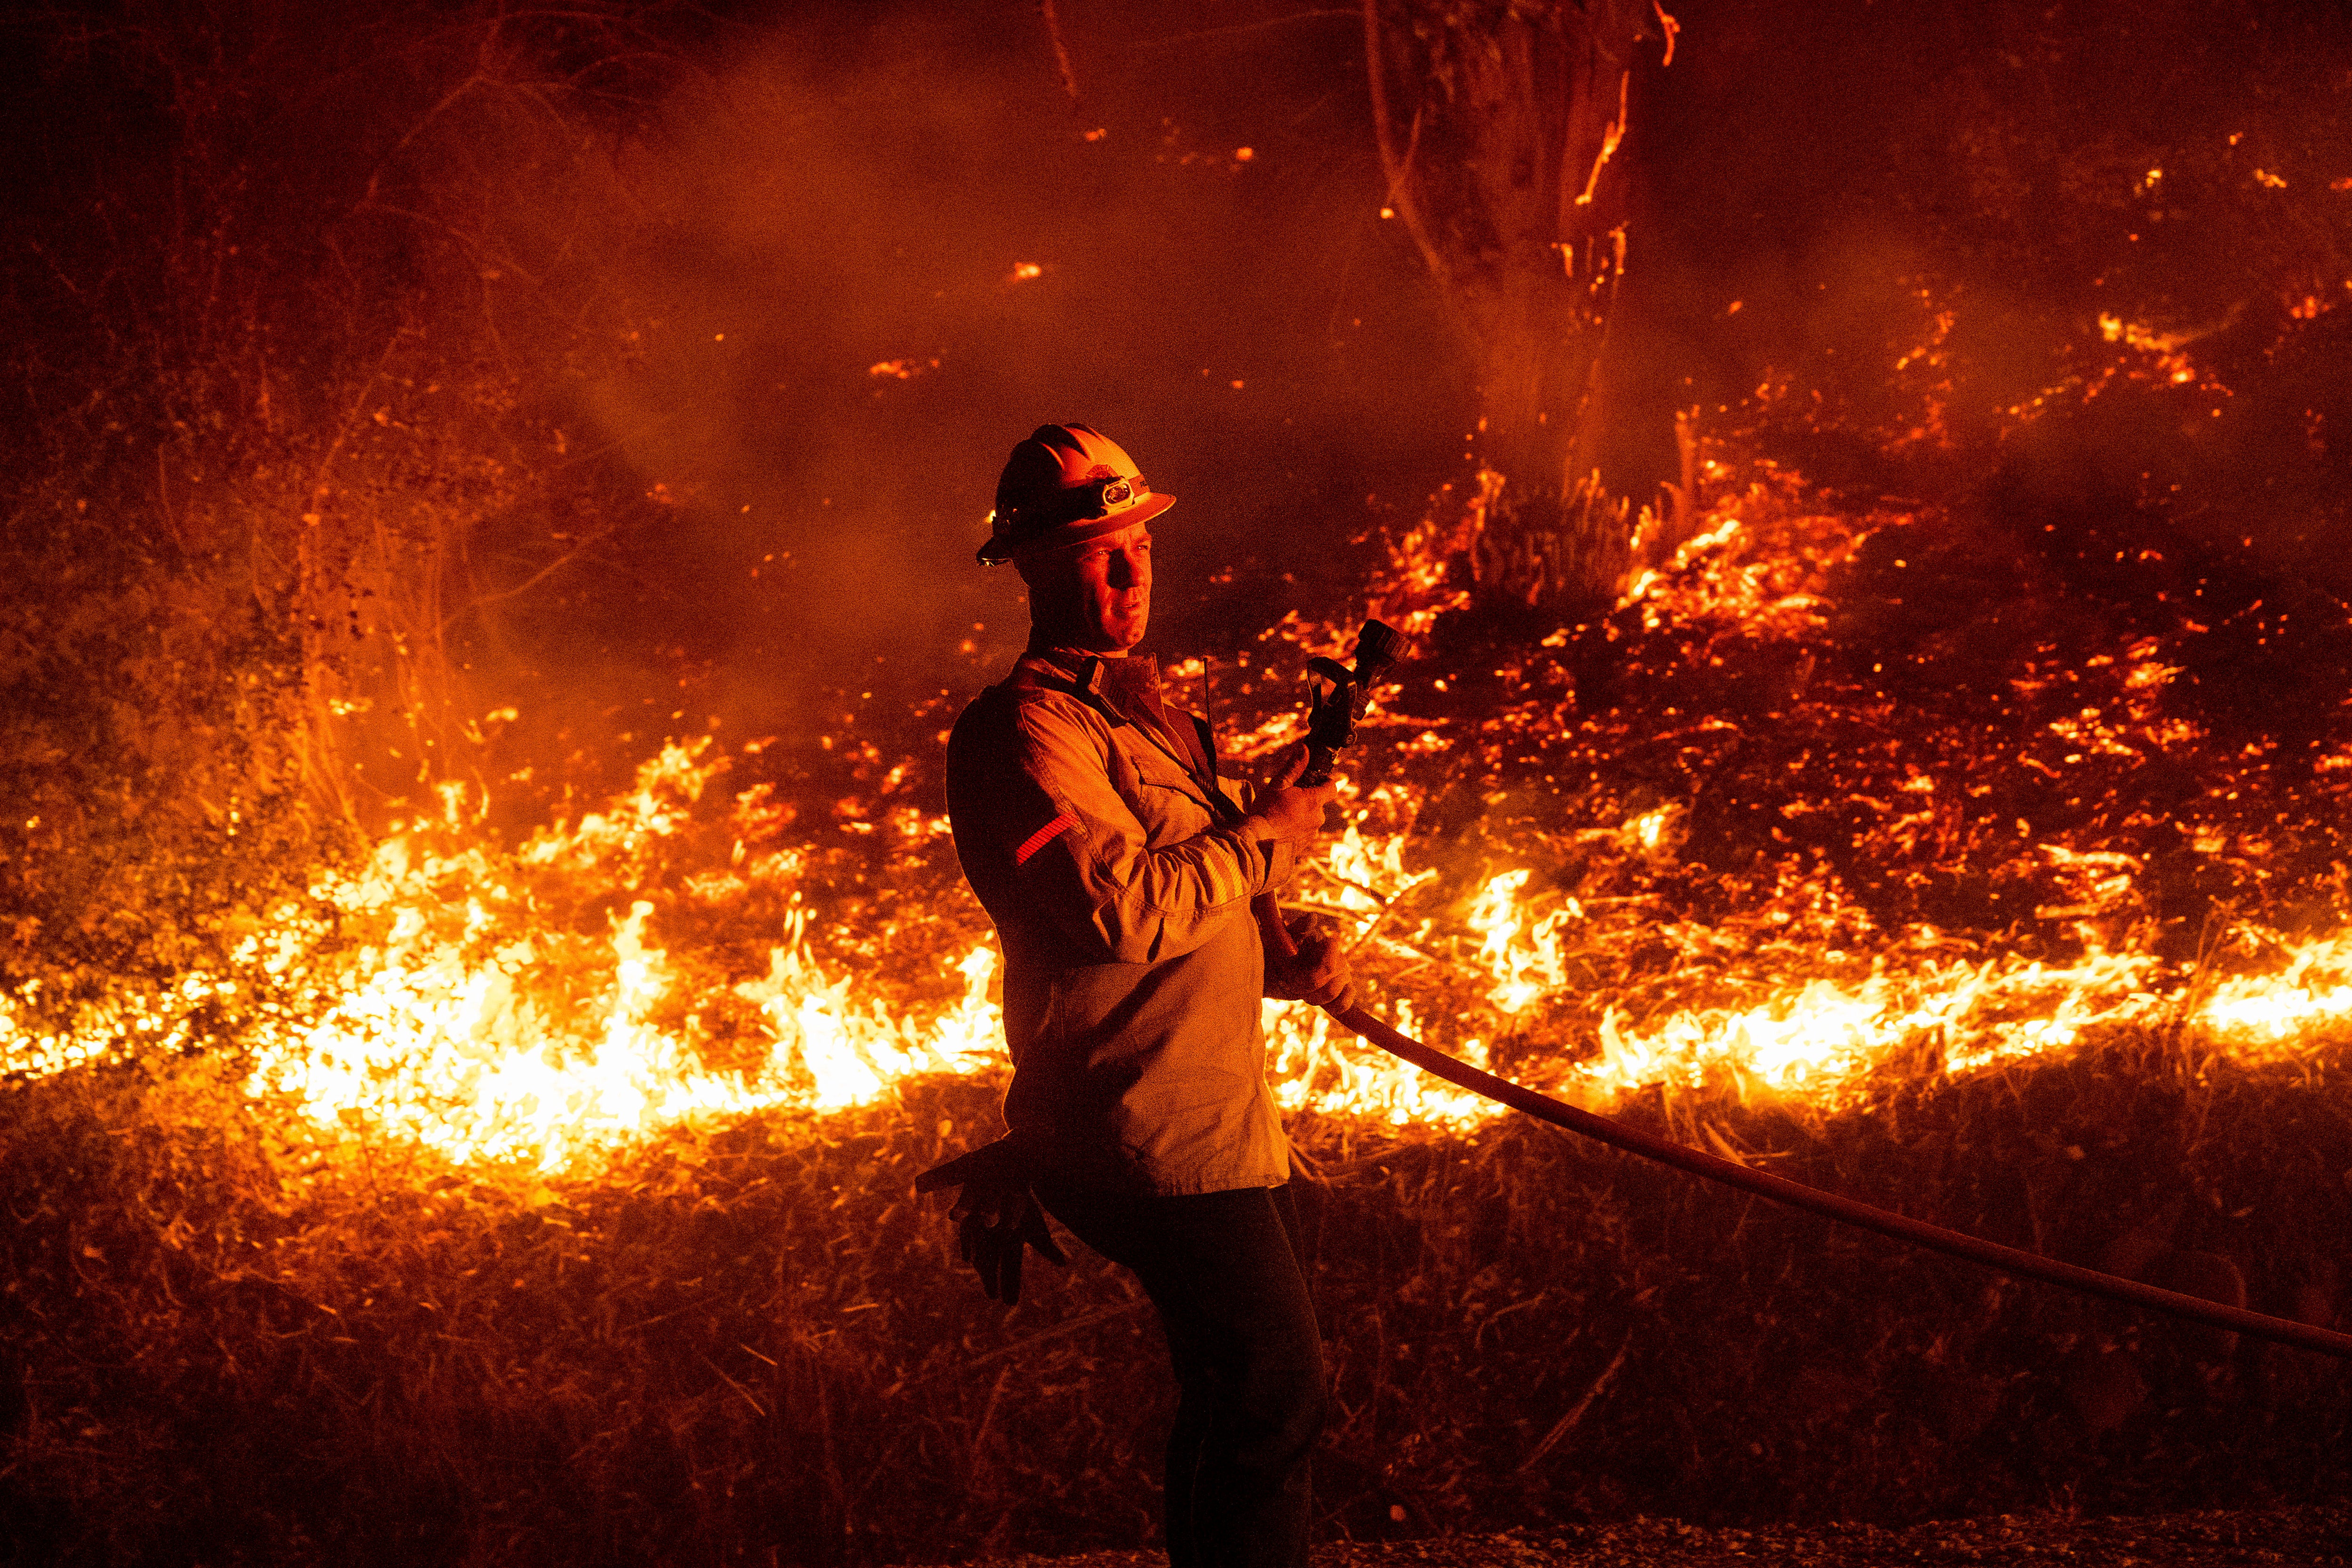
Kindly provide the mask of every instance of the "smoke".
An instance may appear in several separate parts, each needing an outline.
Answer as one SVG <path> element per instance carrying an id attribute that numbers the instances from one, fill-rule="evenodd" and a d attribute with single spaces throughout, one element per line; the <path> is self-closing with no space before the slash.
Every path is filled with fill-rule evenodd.
<path id="1" fill-rule="evenodd" d="M 1040 422 L 1084 419 L 1115 437 L 1180 504 L 1159 527 L 1160 573 L 1152 646 L 1171 656 L 1213 651 L 1283 616 L 1299 583 L 1333 573 L 1372 495 L 1410 507 L 1450 474 L 1461 388 L 1422 284 L 1380 221 L 1348 31 L 1307 21 L 1283 38 L 1184 36 L 1190 7 L 1064 15 L 1080 98 L 1072 104 L 1034 10 L 902 6 L 856 22 L 793 21 L 738 42 L 600 156 L 572 166 L 572 190 L 528 189 L 538 250 L 561 257 L 577 305 L 614 325 L 586 354 L 541 356 L 557 377 L 542 393 L 651 498 L 650 521 L 565 574 L 562 586 L 499 610 L 497 647 L 582 725 L 616 709 L 675 733 L 719 719 L 729 733 L 805 727 L 845 694 L 961 695 L 1000 675 L 1027 626 L 1017 579 L 974 564 L 998 469 L 1013 444 Z M 536 319 L 560 331 L 566 312 L 542 302 Z M 1252 590 L 1212 585 L 1236 568 Z"/>
<path id="2" fill-rule="evenodd" d="M 1765 414 L 1808 476 L 1846 489 L 1947 498 L 2008 456 L 1992 450 L 2039 413 L 2079 396 L 2113 356 L 2102 317 L 2178 341 L 2235 396 L 2229 413 L 2142 406 L 2045 466 L 2113 471 L 2127 499 L 2137 481 L 2276 486 L 2302 443 L 2232 437 L 2297 323 L 2341 304 L 2352 268 L 2352 227 L 2332 183 L 2344 178 L 2352 116 L 2341 8 L 2256 4 L 2064 7 L 1948 3 L 1896 7 L 1844 0 L 1791 10 L 1743 0 L 1712 0 L 1685 8 L 1687 47 L 1659 82 L 1642 145 L 1649 176 L 1623 329 L 1663 350 L 1638 395 L 1739 413 L 1769 381 L 1802 408 Z M 1930 394 L 1945 427 L 1934 440 L 1902 442 L 1904 427 L 1927 418 Z M 2321 411 L 2340 394 L 2304 384 L 2278 400 Z M 2197 472 L 2156 478 L 2168 447 Z M 2231 524 L 2256 522 L 2231 499 Z"/>
<path id="3" fill-rule="evenodd" d="M 310 616 L 378 637 L 387 668 L 423 644 L 446 644 L 447 683 L 388 682 L 373 710 L 520 711 L 486 775 L 625 765 L 667 733 L 804 734 L 856 703 L 964 694 L 1001 672 L 1026 624 L 1017 580 L 971 563 L 999 464 L 1037 423 L 1083 418 L 1118 438 L 1179 504 L 1160 526 L 1155 649 L 1223 655 L 1298 604 L 1345 595 L 1366 564 L 1359 535 L 1463 474 L 1466 368 L 1417 258 L 1380 212 L 1357 27 L 1346 7 L 1060 4 L 1075 102 L 1032 5 L 899 4 L 782 9 L 754 23 L 616 5 L 558 18 L 320 7 L 170 20 L 134 34 L 68 32 L 79 75 L 25 84 L 11 111 L 51 145 L 37 257 L 11 274 L 21 359 L 54 366 L 89 342 L 149 341 L 184 357 L 173 386 L 125 411 L 145 365 L 112 367 L 107 405 L 78 385 L 25 420 L 53 447 L 111 466 L 111 491 L 77 478 L 63 504 L 110 495 L 191 554 L 235 549 L 276 571 L 331 534 L 355 565 L 350 600 Z M 1997 447 L 2006 411 L 2063 375 L 2105 311 L 2171 331 L 2238 321 L 2204 358 L 2308 366 L 2275 396 L 2232 403 L 2228 537 L 2284 449 L 2309 496 L 2342 488 L 2340 355 L 2272 356 L 2293 297 L 2345 279 L 2342 39 L 2245 5 L 2042 15 L 2024 5 L 1767 7 L 1751 0 L 1691 0 L 1675 66 L 1643 79 L 1624 156 L 1644 184 L 1605 363 L 1603 479 L 1633 494 L 1676 472 L 1673 414 L 1762 420 L 1803 472 L 1852 490 L 1945 495 L 1967 479 L 1950 452 Z M 145 318 L 110 317 L 135 240 L 162 255 Z M 2136 482 L 2150 420 L 2088 456 Z M 1941 365 L 1907 357 L 1949 307 Z M 180 139 L 152 174 L 133 156 L 162 127 Z M 1935 401 L 1951 438 L 1911 436 Z M 1751 400 L 1768 377 L 1788 390 L 1759 417 Z M 2162 112 L 2134 105 L 2157 64 Z M 303 592 L 339 591 L 340 557 Z M 2283 70 L 2295 95 L 2252 90 Z"/>

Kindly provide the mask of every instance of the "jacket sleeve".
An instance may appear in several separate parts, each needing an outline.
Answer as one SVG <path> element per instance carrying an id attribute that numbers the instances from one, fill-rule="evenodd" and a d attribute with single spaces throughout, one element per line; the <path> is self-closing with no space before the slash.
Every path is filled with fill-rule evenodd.
<path id="1" fill-rule="evenodd" d="M 1111 784 L 1108 742 L 1097 724 L 1062 710 L 1059 703 L 1032 702 L 1022 706 L 1011 795 L 1028 797 L 1039 823 L 1011 848 L 1022 892 L 1078 951 L 1099 962 L 1150 963 L 1188 952 L 1208 940 L 1216 921 L 1238 914 L 1254 895 L 1286 884 L 1294 868 L 1291 845 L 1270 836 L 1257 817 L 1215 826 L 1180 842 L 1152 847 L 1146 829 Z M 1018 818 L 1007 823 L 1008 835 L 1027 826 Z"/>

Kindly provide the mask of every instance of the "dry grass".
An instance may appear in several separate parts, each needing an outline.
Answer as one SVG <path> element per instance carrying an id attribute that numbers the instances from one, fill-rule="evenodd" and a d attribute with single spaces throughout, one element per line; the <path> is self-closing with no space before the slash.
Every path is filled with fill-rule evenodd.
<path id="1" fill-rule="evenodd" d="M 287 1178 L 247 1110 L 197 1068 L 24 1085 L 0 1100 L 0 1182 L 12 1195 L 5 1237 L 5 1507 L 14 1555 L 24 1561 L 900 1562 L 1137 1545 L 1152 1529 L 1151 1457 L 1171 1404 L 1151 1317 L 1123 1277 L 1088 1258 L 1005 1314 L 950 1269 L 943 1220 L 910 1197 L 912 1173 L 987 1127 L 992 1089 L 969 1081 L 919 1084 L 897 1104 L 816 1119 L 778 1115 L 671 1140 L 534 1208 L 478 1183 L 354 1166 L 305 1183 Z M 2112 1510 L 2342 1496 L 2345 1381 L 2333 1363 L 2178 1328 L 1910 1253 L 1515 1121 L 1465 1140 L 1316 1121 L 1297 1130 L 1319 1173 L 1306 1204 L 1339 1400 L 1319 1472 L 1327 1536 L 1354 1538 L 1664 1514 L 1704 1521 L 1911 1520 L 2056 1504 Z M 2352 1115 L 2325 1084 L 2122 1047 L 1928 1091 L 1826 1125 L 1719 1105 L 1707 1115 L 1788 1173 L 2060 1256 L 2158 1275 L 2218 1258 L 2242 1270 L 2253 1306 L 2322 1320 L 2336 1310 L 2336 1246 L 2351 1223 Z"/>
<path id="2" fill-rule="evenodd" d="M 918 1083 L 885 1106 L 680 1132 L 540 1202 L 379 1144 L 318 1170 L 241 1095 L 236 1017 L 193 1031 L 216 1051 L 0 1087 L 0 1553 L 31 1562 L 894 1562 L 1136 1544 L 1151 1530 L 1150 1453 L 1170 1403 L 1150 1313 L 1112 1270 L 1084 1261 L 1006 1315 L 953 1271 L 911 1175 L 993 1124 L 991 1084 Z M 564 565 L 573 513 L 605 530 L 651 519 L 637 476 L 566 454 L 553 410 L 520 394 L 581 332 L 623 342 L 570 216 L 506 197 L 572 191 L 593 216 L 608 187 L 541 172 L 598 145 L 538 62 L 480 46 L 513 33 L 501 9 L 467 7 L 408 43 L 292 10 L 247 59 L 203 27 L 113 34 L 134 76 L 193 83 L 170 159 L 150 158 L 148 120 L 120 109 L 92 141 L 208 199 L 123 252 L 65 205 L 7 368 L 37 416 L 1 551 L 19 700 L 0 745 L 26 837 L 9 858 L 8 986 L 42 978 L 59 1005 L 169 984 L 218 957 L 406 791 L 416 754 L 471 712 L 439 629 Z M 1696 501 L 1738 507 L 1749 536 L 1833 535 L 1840 575 L 1821 614 L 1685 616 L 1656 594 L 1554 640 L 1559 588 L 1644 564 L 1597 495 L 1561 531 L 1473 535 L 1428 601 L 1486 588 L 1433 632 L 1398 699 L 1447 749 L 1361 754 L 1363 780 L 1411 784 L 1415 855 L 1440 871 L 1410 913 L 1446 919 L 1496 869 L 1533 868 L 1537 893 L 1608 907 L 1538 1035 L 1493 1039 L 1503 1066 L 1548 1068 L 1590 1048 L 1599 1005 L 1650 1016 L 1843 962 L 1849 980 L 1917 924 L 2055 958 L 2131 936 L 2186 962 L 2223 924 L 2290 935 L 2346 919 L 2342 606 L 2221 525 L 2011 505 L 1824 521 L 1769 477 Z M 1334 1538 L 1672 1513 L 1702 1520 L 1906 1519 L 2053 1504 L 2117 1508 L 2342 1496 L 2345 1382 L 2335 1364 L 2192 1332 L 1914 1255 L 1514 1122 L 1467 1140 L 1316 1121 L 1300 1125 L 1338 1400 L 1321 1479 Z M 1790 1173 L 2007 1241 L 2326 1321 L 2340 1313 L 2352 1136 L 2331 1053 L 2262 1071 L 2134 1037 L 1824 1119 L 1737 1103 L 1640 1103 L 1631 1114 L 1755 1151 Z M 802 825 L 835 962 L 902 990 L 957 893 L 942 847 L 840 848 L 828 824 Z M 678 890 L 735 840 L 706 821 L 693 842 L 536 910 L 571 947 L 609 945 L 605 901 L 646 892 L 697 998 L 757 972 L 782 913 L 755 902 L 702 909 Z M 796 735 L 738 777 L 794 801 L 936 800 L 936 715 L 856 763 Z M 317 152 L 249 187 L 216 153 L 313 138 L 203 109 L 280 103 L 287 63 L 352 56 L 395 66 L 368 116 L 322 95 Z M 2128 900 L 2084 915 L 2038 843 L 2143 861 Z M 1759 594 L 1789 605 L 1823 584 L 1798 548 L 1754 555 Z M 1685 813 L 1662 856 L 1593 847 L 1662 803 Z M 1245 672 L 1216 705 L 1242 732 L 1297 693 Z M 123 290 L 117 318 L 52 308 L 79 269 Z M 624 58 L 619 11 L 589 6 L 570 53 Z M 458 540 L 511 547 L 496 582 L 456 571 Z M 546 153 L 457 179 L 474 146 L 513 142 Z M 1675 951 L 1659 933 L 1678 923 L 1740 936 L 1726 948 Z M 2188 635 L 2169 608 L 2195 598 L 2235 612 Z M 483 256 L 520 256 L 491 319 Z M 1797 924 L 1757 923 L 1785 884 Z M 117 209 L 179 211 L 125 184 Z"/>

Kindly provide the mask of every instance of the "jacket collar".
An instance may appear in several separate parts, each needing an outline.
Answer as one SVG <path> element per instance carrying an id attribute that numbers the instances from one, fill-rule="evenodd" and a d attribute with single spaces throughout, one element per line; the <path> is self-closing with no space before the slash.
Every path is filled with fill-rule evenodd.
<path id="1" fill-rule="evenodd" d="M 1133 726 L 1218 799 L 1223 795 L 1213 785 L 1213 766 L 1196 740 L 1190 745 L 1175 727 L 1181 722 L 1190 725 L 1190 718 L 1171 718 L 1162 696 L 1155 656 L 1131 653 L 1122 658 L 1106 658 L 1083 650 L 1045 645 L 1034 640 L 1019 663 L 1058 683 L 1066 683 L 1116 724 L 1124 721 Z M 1210 769 L 1207 779 L 1201 777 L 1204 763 Z"/>

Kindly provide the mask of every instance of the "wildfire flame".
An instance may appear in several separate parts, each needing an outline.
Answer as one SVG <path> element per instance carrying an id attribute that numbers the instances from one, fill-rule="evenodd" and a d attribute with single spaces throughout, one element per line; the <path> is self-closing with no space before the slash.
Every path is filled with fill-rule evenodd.
<path id="1" fill-rule="evenodd" d="M 781 1107 L 825 1110 L 886 1099 L 911 1077 L 999 1070 L 998 955 L 969 899 L 894 928 L 931 975 L 924 990 L 815 939 L 823 888 L 806 847 L 777 843 L 760 787 L 721 812 L 708 786 L 728 762 L 698 742 L 668 745 L 609 806 L 500 852 L 479 837 L 482 802 L 452 785 L 438 815 L 390 833 L 362 867 L 320 877 L 312 901 L 246 939 L 227 970 L 85 1006 L 63 1031 L 31 1029 L 33 994 L 0 1000 L 0 1072 L 41 1077 L 128 1053 L 205 1044 L 207 1016 L 235 1007 L 247 1093 L 289 1107 L 325 1148 L 401 1142 L 458 1163 L 551 1173 L 678 1123 Z M 1600 1110 L 1650 1089 L 1764 1094 L 1816 1110 L 1862 1100 L 1891 1075 L 1956 1074 L 2074 1049 L 2106 1028 L 2164 1029 L 2249 1061 L 2294 1061 L 2352 1016 L 2352 932 L 2295 939 L 2241 920 L 2216 949 L 2270 953 L 2260 972 L 2226 973 L 2159 957 L 2139 921 L 2143 860 L 2112 848 L 2021 840 L 2013 852 L 2053 895 L 2034 913 L 2077 933 L 2065 954 L 2032 954 L 1926 926 L 1878 931 L 1853 913 L 1826 871 L 1790 868 L 1741 906 L 1698 917 L 1641 892 L 1643 868 L 1672 868 L 1686 805 L 1650 798 L 1602 820 L 1544 820 L 1535 837 L 1480 844 L 1475 874 L 1418 862 L 1416 826 L 1432 805 L 1431 787 L 1400 774 L 1368 789 L 1339 780 L 1350 824 L 1304 872 L 1294 899 L 1339 924 L 1369 996 L 1400 1028 L 1482 1065 L 1508 1040 L 1513 1074 Z M 1769 484 L 1725 497 L 1670 561 L 1633 580 L 1606 633 L 1702 632 L 1733 651 L 1801 641 L 1819 629 L 1826 572 L 1853 556 L 1856 529 L 1796 514 Z M 1500 1111 L 1349 1037 L 1316 1008 L 1268 1002 L 1264 1018 L 1278 1100 L 1287 1110 L 1460 1126 Z M 2195 748 L 2202 732 L 2160 708 L 2173 668 L 2152 639 L 2105 660 L 2115 695 L 2045 725 L 2064 761 Z M 1462 521 L 1413 530 L 1372 597 L 1391 623 L 1425 625 L 1462 594 L 1444 562 L 1465 547 L 1493 494 L 1484 479 Z M 715 911 L 766 932 L 758 972 L 656 941 L 674 909 Z M 845 799 L 836 813 L 851 844 L 942 855 L 945 819 L 902 807 L 884 816 Z M 1395 756 L 1441 756 L 1485 742 L 1456 719 L 1379 710 L 1370 721 Z M 1932 831 L 1947 789 L 1924 772 L 1867 805 L 1902 842 Z M 1297 736 L 1297 702 L 1274 684 L 1231 749 L 1262 758 Z M 1543 868 L 1545 853 L 1620 868 L 1622 893 L 1570 889 Z M 1297 654 L 1344 650 L 1345 628 L 1291 620 L 1278 630 Z M 681 847 L 716 825 L 731 842 L 719 865 Z M 1706 718 L 1663 738 L 1698 746 L 1738 726 Z M 1487 728 L 1557 723 L 1532 697 Z M 2223 854 L 2231 835 L 2211 826 L 2185 828 L 2197 854 Z M 565 922 L 547 913 L 565 888 L 598 912 Z M 751 1025 L 723 1038 L 710 1020 L 728 1007 Z M 1825 805 L 1796 792 L 1780 808 L 1790 819 Z"/>

